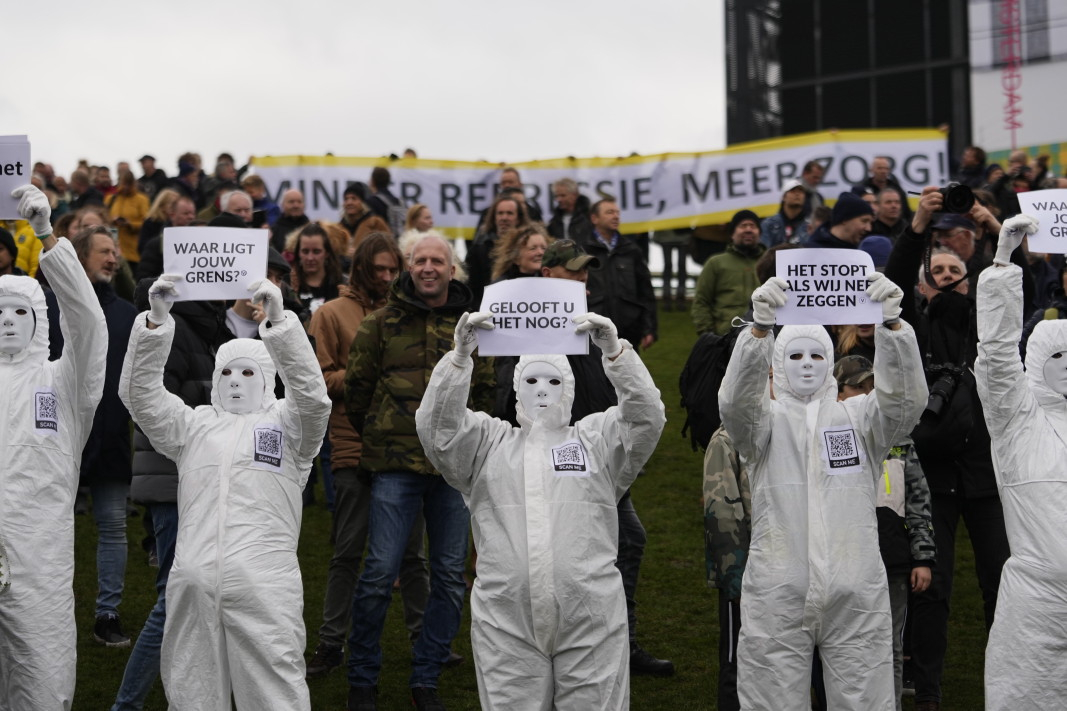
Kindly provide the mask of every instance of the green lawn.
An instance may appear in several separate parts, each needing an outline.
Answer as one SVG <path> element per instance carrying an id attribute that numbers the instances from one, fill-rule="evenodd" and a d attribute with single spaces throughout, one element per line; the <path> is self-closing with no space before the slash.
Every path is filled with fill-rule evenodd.
<path id="1" fill-rule="evenodd" d="M 673 660 L 679 673 L 672 679 L 633 678 L 632 687 L 633 709 L 715 709 L 717 659 L 716 593 L 705 588 L 702 541 L 701 458 L 680 434 L 684 416 L 678 405 L 677 377 L 695 338 L 688 313 L 660 313 L 661 341 L 644 354 L 663 395 L 669 419 L 658 449 L 633 489 L 633 500 L 649 535 L 638 593 L 640 643 L 653 654 Z M 78 680 L 74 711 L 93 711 L 111 708 L 130 650 L 105 649 L 91 642 L 95 593 L 95 530 L 89 516 L 78 516 L 76 523 L 76 610 L 79 629 Z M 957 571 L 942 708 L 947 711 L 982 709 L 982 670 L 985 635 L 980 598 L 974 576 L 974 562 L 965 533 L 961 532 L 957 555 Z M 316 644 L 328 561 L 330 516 L 321 503 L 305 510 L 300 546 L 309 650 Z M 385 662 L 379 697 L 381 709 L 411 709 L 406 689 L 411 659 L 398 603 L 392 607 L 383 641 Z M 139 546 L 142 531 L 139 519 L 129 519 L 130 556 L 121 614 L 128 632 L 137 632 L 154 602 L 154 574 Z M 471 655 L 467 617 L 454 647 L 468 662 L 442 674 L 440 691 L 449 709 L 479 709 Z M 310 684 L 313 709 L 344 710 L 347 687 L 342 669 Z M 159 683 L 145 708 L 154 711 L 167 708 Z"/>

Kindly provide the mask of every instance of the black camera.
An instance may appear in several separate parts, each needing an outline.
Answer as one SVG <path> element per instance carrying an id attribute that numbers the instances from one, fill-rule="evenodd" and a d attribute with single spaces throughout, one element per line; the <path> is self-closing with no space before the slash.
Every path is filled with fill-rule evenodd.
<path id="1" fill-rule="evenodd" d="M 935 365 L 926 367 L 927 381 L 932 381 L 929 387 L 929 396 L 927 405 L 923 413 L 923 417 L 939 418 L 952 398 L 958 385 L 963 372 L 960 367 L 952 365 Z"/>
<path id="2" fill-rule="evenodd" d="M 940 188 L 939 193 L 943 196 L 942 211 L 944 212 L 958 214 L 967 214 L 975 204 L 975 197 L 973 191 L 969 186 L 956 183 L 951 183 L 944 187 Z"/>

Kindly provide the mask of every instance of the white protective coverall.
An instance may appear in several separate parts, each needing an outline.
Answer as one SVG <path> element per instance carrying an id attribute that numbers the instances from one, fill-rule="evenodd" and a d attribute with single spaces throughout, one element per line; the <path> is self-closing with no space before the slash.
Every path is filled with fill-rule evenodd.
<path id="1" fill-rule="evenodd" d="M 281 323 L 261 322 L 259 331 L 262 341 L 239 339 L 226 343 L 217 351 L 211 405 L 191 409 L 163 387 L 163 371 L 173 340 L 174 320 L 170 317 L 154 331 L 147 328 L 144 313 L 135 322 L 120 381 L 120 396 L 156 450 L 176 462 L 179 476 L 178 505 L 179 523 L 174 560 L 166 591 L 167 611 L 161 655 L 161 673 L 171 711 L 229 711 L 231 689 L 239 709 L 291 711 L 311 708 L 305 679 L 303 593 L 297 550 L 302 513 L 302 491 L 324 436 L 331 406 L 318 362 L 296 315 L 287 311 Z M 236 415 L 223 409 L 218 388 L 223 367 L 237 358 L 253 358 L 262 368 L 265 390 L 260 411 Z M 274 399 L 275 363 L 287 390 L 285 400 Z"/>
<path id="2" fill-rule="evenodd" d="M 61 312 L 61 326 L 66 345 L 60 360 L 48 362 L 48 324 L 45 297 L 37 281 L 26 276 L 0 276 L 0 296 L 19 296 L 32 306 L 36 321 L 30 345 L 15 355 L 0 354 L 0 473 L 0 708 L 4 711 L 54 711 L 71 707 L 75 683 L 76 637 L 73 588 L 74 554 L 73 500 L 78 484 L 80 459 L 103 389 L 108 330 L 98 300 L 70 243 L 62 238 L 54 248 L 41 254 L 40 263 L 57 297 Z"/>
<path id="3" fill-rule="evenodd" d="M 522 356 L 515 370 L 516 393 L 523 369 L 535 362 L 551 363 L 563 376 L 562 398 L 535 421 L 518 402 L 519 427 L 466 408 L 474 362 L 452 351 L 436 365 L 415 419 L 426 455 L 452 486 L 461 492 L 470 510 L 474 539 L 479 556 L 476 582 L 471 594 L 472 622 L 471 634 L 481 705 L 485 711 L 623 709 L 629 708 L 629 651 L 627 617 L 621 577 L 615 565 L 618 546 L 617 503 L 655 449 L 665 421 L 664 407 L 651 376 L 636 353 L 626 343 L 615 361 L 604 358 L 604 370 L 618 393 L 619 405 L 568 426 L 574 394 L 574 377 L 565 356 Z"/>
<path id="4" fill-rule="evenodd" d="M 986 709 L 1041 710 L 1063 708 L 1067 702 L 1067 468 L 1067 398 L 1048 387 L 1042 368 L 1053 354 L 1067 351 L 1067 320 L 1040 321 L 1027 343 L 1025 375 L 1020 361 L 1018 345 L 1022 331 L 1021 268 L 1012 266 L 987 268 L 980 276 L 977 297 L 979 356 L 975 365 L 976 382 L 992 441 L 992 456 L 1003 508 L 1011 554 L 1002 571 L 995 618 L 987 643 L 985 667 Z M 1067 365 L 1067 354 L 1059 359 Z"/>
<path id="5" fill-rule="evenodd" d="M 775 342 L 773 334 L 756 339 L 749 328 L 740 333 L 718 395 L 724 424 L 749 473 L 752 496 L 752 529 L 749 559 L 743 579 L 737 686 L 742 709 L 780 711 L 810 709 L 809 692 L 813 646 L 820 649 L 829 708 L 880 711 L 895 710 L 891 619 L 886 574 L 880 557 L 875 509 L 877 481 L 890 448 L 909 433 L 927 401 L 927 389 L 914 332 L 902 321 L 897 332 L 881 325 L 876 328 L 875 391 L 837 403 L 837 385 L 830 367 L 817 391 L 808 398 L 799 397 L 786 378 L 785 353 L 791 339 L 810 338 L 821 344 L 828 359 L 834 351 L 824 327 L 786 325 Z M 771 399 L 767 380 L 773 354 L 775 400 Z"/>

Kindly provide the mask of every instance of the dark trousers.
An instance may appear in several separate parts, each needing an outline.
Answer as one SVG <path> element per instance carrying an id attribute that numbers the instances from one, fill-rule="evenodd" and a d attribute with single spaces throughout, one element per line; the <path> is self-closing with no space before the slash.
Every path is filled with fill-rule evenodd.
<path id="1" fill-rule="evenodd" d="M 718 698 L 717 708 L 721 711 L 739 711 L 740 707 L 737 690 L 737 648 L 741 624 L 740 599 L 730 600 L 723 591 L 718 591 L 719 635 L 718 655 L 719 659 Z"/>
<path id="2" fill-rule="evenodd" d="M 686 244 L 679 245 L 661 244 L 664 261 L 662 276 L 663 283 L 662 298 L 664 302 L 669 302 L 671 298 L 671 286 L 672 278 L 675 274 L 674 259 L 674 254 L 677 254 L 677 282 L 675 290 L 676 299 L 679 303 L 684 301 L 686 296 L 687 276 L 687 261 L 688 249 Z"/>
<path id="3" fill-rule="evenodd" d="M 636 642 L 636 590 L 643 553 L 647 539 L 646 533 L 634 508 L 629 492 L 618 502 L 619 540 L 619 549 L 616 565 L 621 574 L 626 601 L 630 643 Z"/>
<path id="4" fill-rule="evenodd" d="M 998 496 L 969 499 L 954 495 L 933 493 L 931 499 L 937 562 L 932 572 L 932 582 L 927 591 L 912 596 L 912 660 L 917 702 L 941 701 L 941 680 L 947 644 L 947 630 L 953 582 L 956 531 L 961 516 L 967 528 L 975 557 L 976 574 L 983 599 L 987 632 L 993 621 L 1002 566 L 1010 554 L 1001 504 Z"/>

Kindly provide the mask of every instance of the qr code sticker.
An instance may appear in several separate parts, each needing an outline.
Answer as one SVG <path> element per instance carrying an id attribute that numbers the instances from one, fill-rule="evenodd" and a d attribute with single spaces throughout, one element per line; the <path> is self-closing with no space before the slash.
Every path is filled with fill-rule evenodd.
<path id="1" fill-rule="evenodd" d="M 35 427 L 38 432 L 49 434 L 57 433 L 59 421 L 58 412 L 58 401 L 54 391 L 44 389 L 35 391 Z"/>
<path id="2" fill-rule="evenodd" d="M 847 467 L 854 467 L 860 465 L 860 459 L 855 437 L 854 430 L 824 431 L 825 444 L 831 469 Z"/>
<path id="3" fill-rule="evenodd" d="M 552 449 L 552 455 L 553 465 L 556 472 L 586 472 L 586 454 L 583 447 L 580 442 L 574 441 L 570 441 Z"/>
<path id="4" fill-rule="evenodd" d="M 283 442 L 283 435 L 280 429 L 264 427 L 254 429 L 254 461 L 266 464 L 273 468 L 277 468 L 281 465 Z"/>

